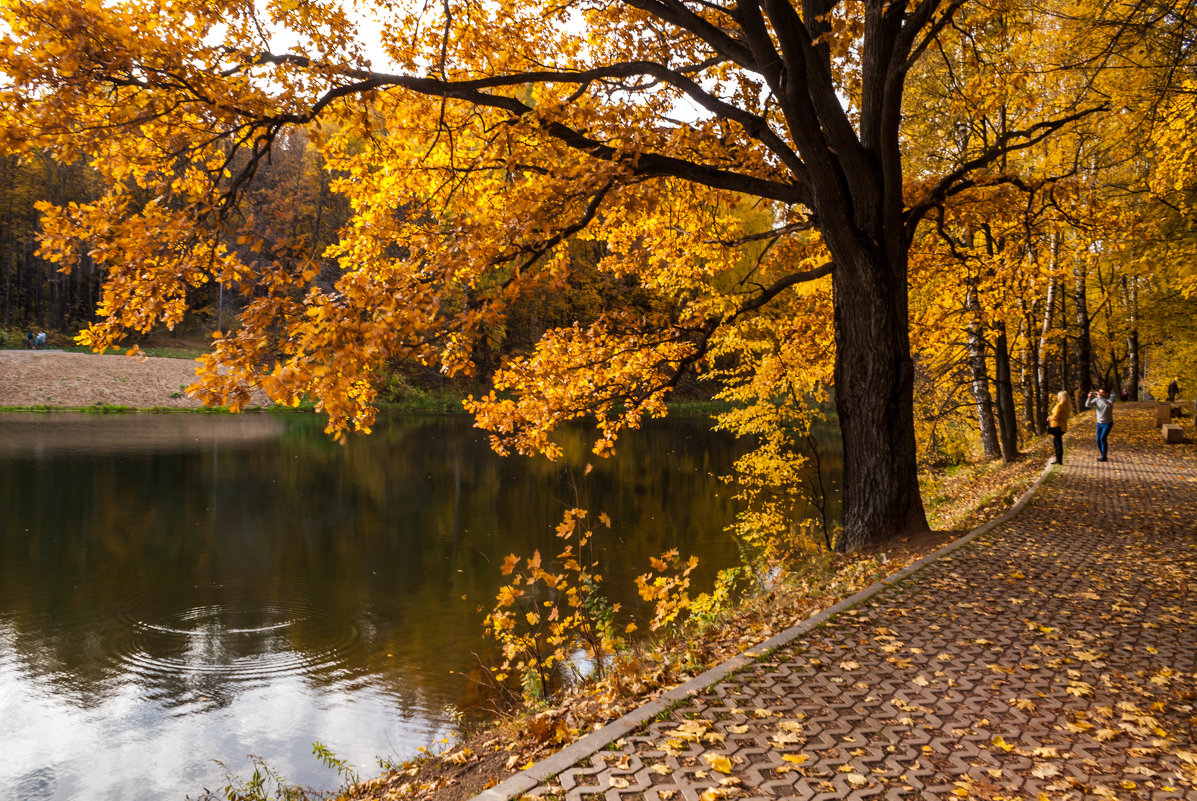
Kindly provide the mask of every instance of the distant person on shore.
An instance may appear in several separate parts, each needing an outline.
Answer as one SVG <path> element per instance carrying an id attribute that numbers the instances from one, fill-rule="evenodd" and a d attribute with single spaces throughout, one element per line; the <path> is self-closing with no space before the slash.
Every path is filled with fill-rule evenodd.
<path id="1" fill-rule="evenodd" d="M 1180 390 L 1177 378 L 1174 377 L 1167 387 L 1167 399 L 1169 403 L 1174 401 L 1180 396 Z"/>
<path id="2" fill-rule="evenodd" d="M 1063 464 L 1063 445 L 1062 438 L 1067 429 L 1067 422 L 1070 415 L 1071 407 L 1068 391 L 1061 390 L 1057 395 L 1057 402 L 1053 408 L 1048 419 L 1047 432 L 1052 435 L 1055 454 L 1055 464 Z"/>
<path id="3" fill-rule="evenodd" d="M 38 333 L 35 342 L 35 346 L 38 350 L 44 348 L 46 344 L 47 337 L 46 332 L 42 331 Z"/>
<path id="4" fill-rule="evenodd" d="M 1096 439 L 1100 455 L 1098 461 L 1103 462 L 1107 461 L 1108 443 L 1109 433 L 1113 426 L 1113 420 L 1112 411 L 1114 403 L 1107 390 L 1103 388 L 1095 392 L 1091 391 L 1088 396 L 1085 406 L 1096 408 Z"/>
<path id="5" fill-rule="evenodd" d="M 28 331 L 25 340 L 25 345 L 27 349 L 34 349 L 34 336 L 32 331 Z"/>

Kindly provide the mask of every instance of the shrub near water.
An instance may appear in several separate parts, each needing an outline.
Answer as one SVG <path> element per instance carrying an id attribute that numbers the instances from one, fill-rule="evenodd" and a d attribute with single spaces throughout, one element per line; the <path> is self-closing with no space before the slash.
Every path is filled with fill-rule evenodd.
<path id="1" fill-rule="evenodd" d="M 567 511 L 555 534 L 565 543 L 550 569 L 537 550 L 527 559 L 508 554 L 502 567 L 502 573 L 512 581 L 499 589 L 494 607 L 485 620 L 485 632 L 500 644 L 504 658 L 492 675 L 498 685 L 509 692 L 508 686 L 518 679 L 524 702 L 543 702 L 573 680 L 588 679 L 602 680 L 613 667 L 621 674 L 629 667 L 621 664 L 630 649 L 625 636 L 637 630 L 636 623 L 619 621 L 620 604 L 610 602 L 603 593 L 594 546 L 595 527 L 589 524 L 589 511 L 576 507 Z M 690 575 L 698 563 L 697 557 L 682 558 L 675 549 L 650 560 L 652 570 L 635 578 L 640 596 L 654 606 L 650 629 L 685 636 L 689 626 L 713 619 L 728 607 L 736 588 L 747 573 L 742 567 L 720 571 L 713 592 L 690 595 Z M 609 530 L 611 522 L 605 513 L 598 514 L 598 525 Z M 580 649 L 586 656 L 582 663 L 576 657 Z"/>
<path id="2" fill-rule="evenodd" d="M 521 681 L 525 700 L 544 698 L 561 682 L 556 678 L 559 668 L 570 666 L 575 672 L 579 669 L 570 657 L 580 645 L 590 660 L 595 674 L 601 678 L 606 668 L 607 658 L 625 643 L 615 629 L 615 617 L 620 609 L 620 604 L 611 604 L 598 592 L 603 578 L 597 571 L 597 562 L 593 544 L 593 528 L 588 526 L 588 510 L 575 508 L 567 511 L 555 534 L 565 543 L 555 562 L 555 570 L 546 569 L 538 550 L 526 560 L 511 554 L 505 559 L 502 569 L 503 575 L 512 577 L 512 581 L 499 589 L 496 605 L 485 621 L 486 632 L 500 644 L 504 658 L 494 676 L 501 685 L 514 676 Z M 609 529 L 610 519 L 604 513 L 599 515 L 599 523 Z M 634 624 L 627 624 L 624 633 L 635 630 Z"/>

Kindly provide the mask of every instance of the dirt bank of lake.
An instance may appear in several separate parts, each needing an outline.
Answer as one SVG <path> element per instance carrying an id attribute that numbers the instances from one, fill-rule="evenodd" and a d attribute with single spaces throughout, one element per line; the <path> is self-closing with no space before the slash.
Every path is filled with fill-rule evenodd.
<path id="1" fill-rule="evenodd" d="M 196 365 L 193 360 L 158 357 L 135 358 L 122 355 L 102 355 L 46 350 L 1 350 L 0 355 L 0 407 L 30 407 L 39 406 L 75 408 L 103 405 L 117 405 L 143 408 L 156 407 L 194 408 L 202 404 L 185 394 L 185 388 L 194 382 Z"/>

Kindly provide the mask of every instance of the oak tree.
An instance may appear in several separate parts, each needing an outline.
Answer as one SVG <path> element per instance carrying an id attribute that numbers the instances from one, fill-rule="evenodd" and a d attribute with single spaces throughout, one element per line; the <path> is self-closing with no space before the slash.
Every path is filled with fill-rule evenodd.
<path id="1" fill-rule="evenodd" d="M 552 450 L 549 432 L 564 418 L 593 414 L 608 446 L 620 429 L 663 410 L 663 399 L 688 368 L 705 368 L 741 325 L 806 285 L 831 285 L 835 402 L 845 447 L 841 550 L 927 524 L 917 484 L 908 290 L 910 244 L 926 214 L 1000 166 L 1004 155 L 1029 148 L 1101 106 L 1084 88 L 1027 103 L 955 161 L 904 162 L 907 85 L 914 68 L 931 54 L 969 46 L 967 31 L 992 22 L 993 11 L 967 0 L 746 0 L 725 4 L 705 0 L 445 1 L 439 4 L 357 3 L 354 12 L 334 0 L 156 0 L 140 2 L 6 0 L 0 44 L 0 146 L 10 150 L 44 148 L 63 158 L 84 157 L 109 181 L 109 193 L 94 203 L 44 207 L 45 256 L 68 267 L 84 255 L 109 269 L 100 322 L 84 338 L 101 348 L 125 333 L 180 321 L 191 288 L 215 281 L 245 294 L 239 329 L 220 333 L 200 377 L 207 400 L 237 407 L 256 386 L 286 404 L 314 395 L 337 431 L 370 428 L 373 378 L 388 358 L 417 358 L 451 373 L 469 368 L 469 353 L 523 293 L 569 285 L 571 242 L 601 244 L 600 270 L 636 281 L 657 299 L 635 308 L 611 307 L 591 323 L 549 330 L 528 356 L 510 361 L 496 376 L 497 393 L 476 400 L 472 408 L 502 447 Z M 292 129 L 305 127 L 353 212 L 338 241 L 317 255 L 301 242 L 267 241 L 240 227 L 238 212 L 250 181 Z M 944 142 L 975 98 L 957 93 L 933 102 L 942 125 L 921 128 Z M 747 204 L 768 217 L 767 230 L 753 230 L 735 210 Z M 337 260 L 341 272 L 332 286 L 319 280 L 321 258 Z M 1039 10 L 1010 4 L 1025 27 Z M 744 247 L 763 244 L 755 261 L 745 263 Z M 797 317 L 787 337 L 810 327 Z"/>

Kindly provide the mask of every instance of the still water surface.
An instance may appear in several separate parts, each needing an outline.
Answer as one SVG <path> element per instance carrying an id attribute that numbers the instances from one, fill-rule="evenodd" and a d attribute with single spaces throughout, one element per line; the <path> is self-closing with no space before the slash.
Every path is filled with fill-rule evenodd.
<path id="1" fill-rule="evenodd" d="M 469 677 L 490 646 L 481 635 L 480 603 L 488 607 L 500 583 L 498 566 L 506 554 L 557 553 L 553 529 L 565 509 L 577 505 L 608 513 L 614 526 L 601 545 L 611 599 L 638 608 L 632 579 L 647 569 L 649 557 L 673 547 L 701 557 L 703 587 L 717 568 L 736 563 L 735 547 L 723 530 L 735 514 L 729 490 L 717 478 L 729 471 L 739 446 L 701 420 L 666 421 L 627 438 L 614 461 L 593 460 L 583 431 L 566 432 L 564 462 L 496 457 L 464 417 L 404 417 L 380 422 L 374 435 L 339 446 L 329 441 L 314 416 L 273 416 L 0 414 L 0 799 L 180 799 L 223 784 L 223 765 L 245 777 L 254 753 L 293 782 L 327 788 L 338 782 L 310 753 L 317 740 L 370 775 L 378 757 L 402 759 L 453 732 L 449 707 L 476 714 L 483 699 Z"/>

